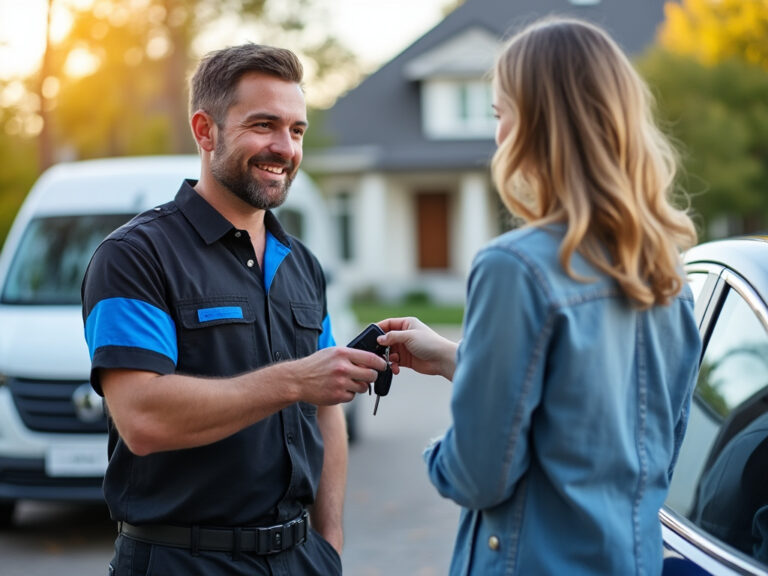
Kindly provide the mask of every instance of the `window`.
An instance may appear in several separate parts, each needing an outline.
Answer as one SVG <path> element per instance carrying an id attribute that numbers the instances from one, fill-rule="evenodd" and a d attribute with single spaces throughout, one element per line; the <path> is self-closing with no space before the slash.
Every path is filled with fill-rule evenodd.
<path id="1" fill-rule="evenodd" d="M 280 223 L 286 232 L 303 241 L 307 239 L 305 237 L 304 220 L 303 214 L 299 211 L 291 208 L 281 207 L 275 211 Z"/>
<path id="2" fill-rule="evenodd" d="M 434 80 L 425 84 L 422 101 L 422 110 L 425 132 L 428 137 L 439 139 L 492 139 L 495 132 L 495 121 L 492 108 L 492 87 L 489 81 L 482 80 Z"/>
<path id="3" fill-rule="evenodd" d="M 673 479 L 667 505 L 722 541 L 768 564 L 768 466 L 768 332 L 745 297 L 730 286 L 723 301 L 705 351 L 692 404 L 688 428 Z"/>
<path id="4" fill-rule="evenodd" d="M 352 216 L 351 197 L 348 192 L 342 192 L 337 195 L 335 199 L 334 208 L 338 238 L 338 244 L 342 261 L 349 262 L 354 259 L 352 232 Z"/>
<path id="5" fill-rule="evenodd" d="M 698 300 L 708 276 L 706 273 L 700 273 L 696 272 L 698 273 L 689 274 L 688 279 L 694 298 L 694 300 Z"/>
<path id="6" fill-rule="evenodd" d="M 9 271 L 2 295 L 2 302 L 8 304 L 49 305 L 76 305 L 80 303 L 80 288 L 86 268 L 95 249 L 108 234 L 130 219 L 133 215 L 115 214 L 94 214 L 88 215 L 45 217 L 31 221 L 25 232 Z"/>

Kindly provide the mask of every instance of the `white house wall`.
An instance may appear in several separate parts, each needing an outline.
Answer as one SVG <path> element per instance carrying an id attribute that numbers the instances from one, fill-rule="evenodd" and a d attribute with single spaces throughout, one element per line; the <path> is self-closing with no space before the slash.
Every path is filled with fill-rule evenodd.
<path id="1" fill-rule="evenodd" d="M 381 173 L 329 178 L 321 183 L 327 197 L 343 192 L 351 193 L 353 259 L 342 263 L 333 274 L 353 292 L 374 287 L 383 298 L 396 298 L 414 290 L 429 292 L 437 301 L 456 302 L 463 300 L 466 276 L 475 253 L 498 232 L 497 206 L 492 197 L 496 193 L 491 189 L 488 175 L 484 172 L 452 173 L 390 174 Z M 449 195 L 449 244 L 450 268 L 444 271 L 423 271 L 418 269 L 417 224 L 415 193 L 424 189 L 445 190 Z"/>

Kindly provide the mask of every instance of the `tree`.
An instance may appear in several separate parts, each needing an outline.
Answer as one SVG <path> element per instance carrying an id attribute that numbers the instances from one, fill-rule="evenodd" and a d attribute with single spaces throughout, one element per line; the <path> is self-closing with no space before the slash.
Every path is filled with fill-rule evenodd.
<path id="1" fill-rule="evenodd" d="M 639 67 L 657 97 L 658 111 L 662 122 L 682 152 L 683 168 L 680 184 L 689 194 L 695 211 L 701 219 L 699 227 L 703 237 L 764 230 L 768 220 L 768 204 L 765 199 L 768 186 L 768 72 L 744 62 L 732 60 L 709 67 L 690 58 L 656 49 L 638 61 Z M 718 232 L 711 227 L 717 222 L 728 222 L 728 229 Z"/>
<path id="2" fill-rule="evenodd" d="M 665 6 L 665 21 L 661 28 L 659 36 L 662 46 L 673 53 L 692 56 L 704 64 L 713 65 L 723 61 L 735 58 L 768 69 L 768 2 L 764 0 L 683 0 L 682 3 L 667 2 Z"/>
<path id="3" fill-rule="evenodd" d="M 658 92 L 660 112 L 684 150 L 685 186 L 693 195 L 693 203 L 703 220 L 704 237 L 763 230 L 768 222 L 768 203 L 764 199 L 768 184 L 768 33 L 768 0 L 683 0 L 665 4 L 665 21 L 659 31 L 659 47 L 638 62 L 650 84 Z M 712 229 L 712 223 L 728 223 L 720 230 Z"/>
<path id="4" fill-rule="evenodd" d="M 39 72 L 29 78 L 8 82 L 10 92 L 17 94 L 10 105 L 7 98 L 0 99 L 0 242 L 32 182 L 51 161 L 106 156 L 194 152 L 194 143 L 188 128 L 186 79 L 201 52 L 207 49 L 202 40 L 212 28 L 220 28 L 222 22 L 236 22 L 237 30 L 245 30 L 249 41 L 282 45 L 298 53 L 305 65 L 308 104 L 319 106 L 329 106 L 335 94 L 356 83 L 362 74 L 352 53 L 326 32 L 327 15 L 315 0 L 93 0 L 86 9 L 66 0 L 47 0 L 52 9 L 70 13 L 73 25 L 65 38 L 50 44 Z M 7 87 L 0 81 L 0 96 Z M 314 119 L 318 111 L 309 110 Z M 242 41 L 228 37 L 231 43 Z"/>
<path id="5" fill-rule="evenodd" d="M 194 143 L 189 133 L 187 113 L 187 79 L 192 64 L 197 60 L 199 38 L 212 26 L 234 18 L 252 41 L 284 45 L 299 53 L 307 67 L 307 82 L 314 94 L 329 92 L 327 84 L 333 85 L 336 91 L 357 81 L 360 73 L 353 55 L 335 39 L 324 34 L 309 33 L 321 20 L 322 14 L 311 0 L 110 0 L 95 0 L 89 10 L 73 11 L 74 23 L 68 37 L 53 49 L 52 64 L 60 90 L 56 99 L 55 128 L 57 143 L 75 157 L 194 151 Z M 92 64 L 81 71 L 75 67 L 78 61 Z"/>

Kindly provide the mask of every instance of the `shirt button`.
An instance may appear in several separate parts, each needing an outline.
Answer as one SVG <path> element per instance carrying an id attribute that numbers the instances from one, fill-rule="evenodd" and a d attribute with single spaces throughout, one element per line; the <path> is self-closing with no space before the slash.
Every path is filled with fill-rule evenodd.
<path id="1" fill-rule="evenodd" d="M 500 546 L 500 542 L 498 537 L 496 536 L 491 536 L 488 541 L 488 545 L 491 550 L 495 551 L 499 550 Z"/>
<path id="2" fill-rule="evenodd" d="M 255 263 L 253 259 L 248 259 L 246 263 L 249 268 L 251 268 L 253 267 Z"/>
<path id="3" fill-rule="evenodd" d="M 236 231 L 234 235 L 235 235 L 236 238 L 240 238 L 242 235 L 242 233 L 240 231 Z"/>
<path id="4" fill-rule="evenodd" d="M 287 436 L 287 443 L 290 444 L 293 442 L 293 435 L 292 433 L 288 433 Z"/>
<path id="5" fill-rule="evenodd" d="M 282 355 L 280 351 L 278 351 L 273 354 L 275 360 L 278 361 L 282 359 Z"/>

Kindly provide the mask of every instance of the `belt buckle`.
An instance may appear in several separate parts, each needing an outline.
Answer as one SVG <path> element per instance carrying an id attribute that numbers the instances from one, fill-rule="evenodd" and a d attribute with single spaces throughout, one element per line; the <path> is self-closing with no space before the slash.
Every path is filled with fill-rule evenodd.
<path id="1" fill-rule="evenodd" d="M 306 530 L 300 530 L 303 524 L 305 528 L 308 517 L 308 513 L 305 509 L 300 516 L 286 523 L 257 529 L 267 535 L 267 549 L 266 554 L 273 554 L 281 552 L 286 549 L 302 542 L 306 539 Z M 290 536 L 290 541 L 287 543 L 288 536 Z"/>
<path id="2" fill-rule="evenodd" d="M 268 554 L 280 553 L 283 549 L 284 541 L 284 530 L 285 526 L 281 525 L 278 525 L 267 528 L 268 534 Z"/>

